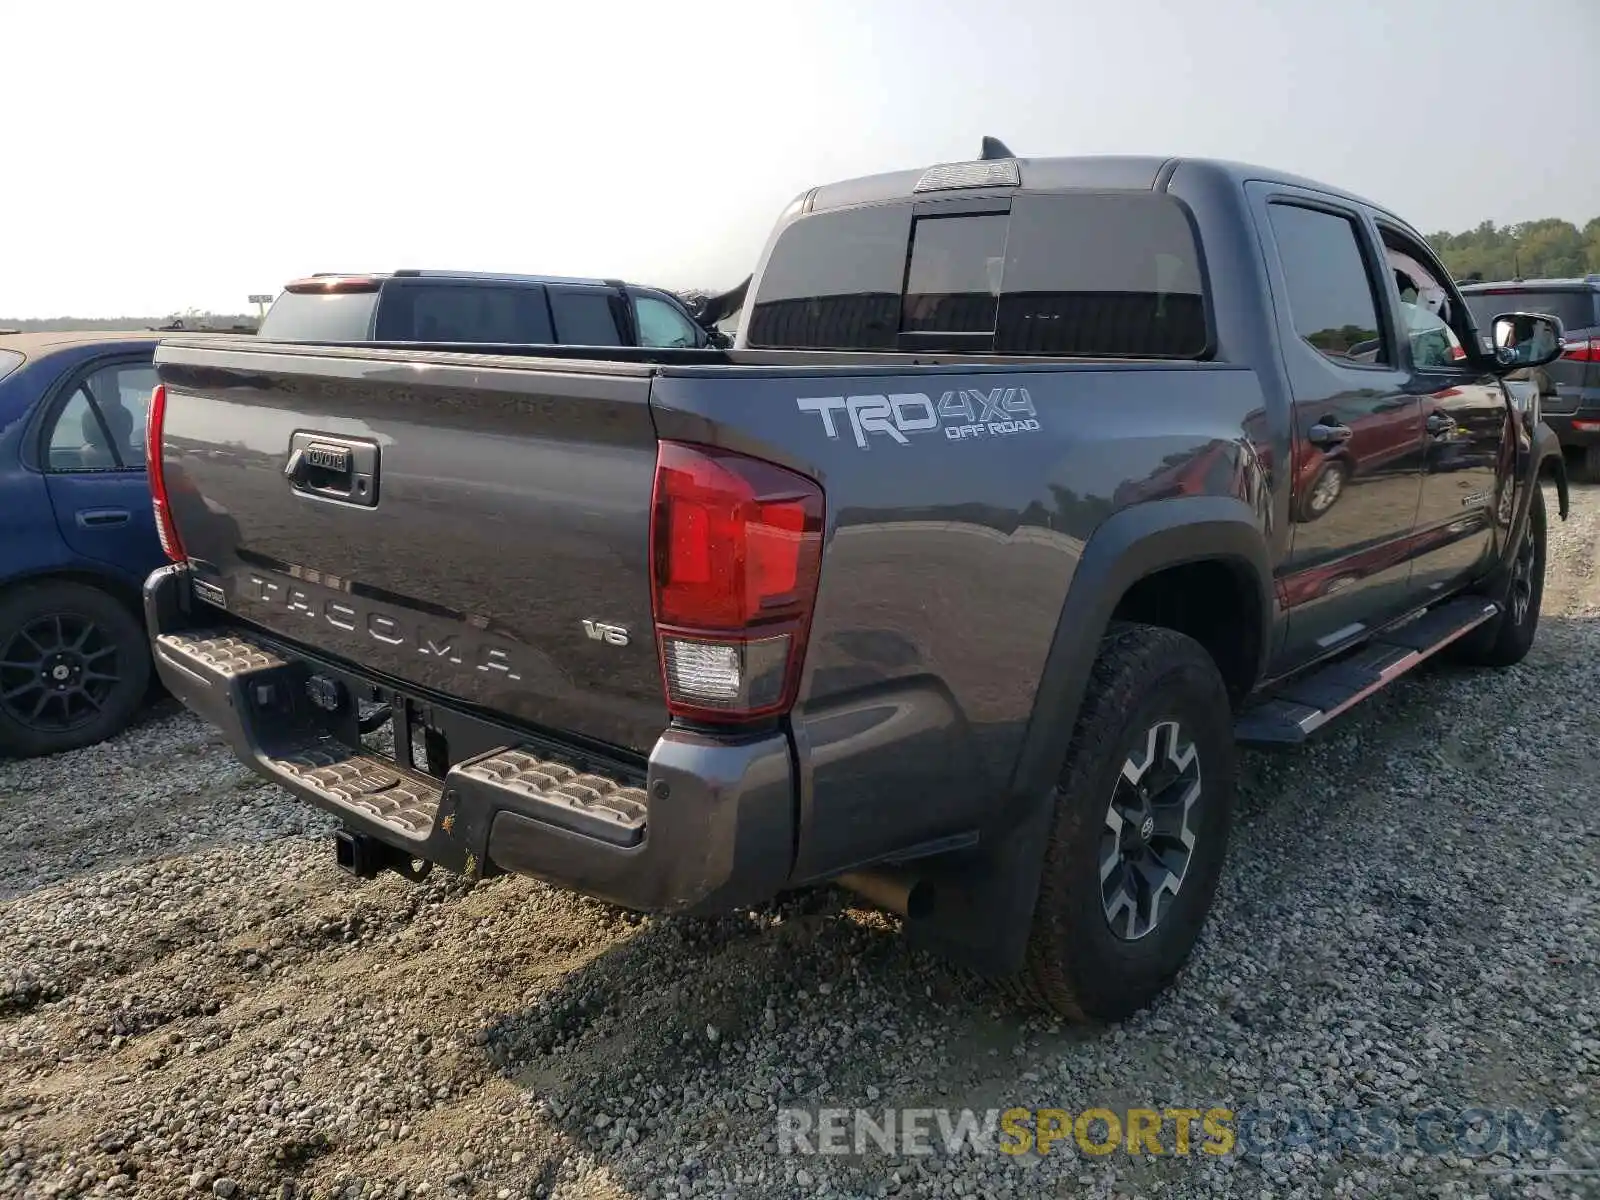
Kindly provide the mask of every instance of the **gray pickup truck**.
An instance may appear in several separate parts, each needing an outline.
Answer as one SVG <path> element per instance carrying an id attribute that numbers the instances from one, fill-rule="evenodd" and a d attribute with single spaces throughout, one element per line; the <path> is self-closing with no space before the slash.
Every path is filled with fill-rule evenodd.
<path id="1" fill-rule="evenodd" d="M 1517 663 L 1535 637 L 1545 560 L 1544 470 L 1567 492 L 1556 443 L 1501 383 L 1561 340 L 1553 317 L 1507 313 L 1481 334 L 1447 274 L 1413 229 L 1377 205 L 1303 179 L 1221 162 L 1143 158 L 1019 159 L 991 141 L 980 159 L 817 187 L 793 201 L 763 252 L 733 350 L 315 345 L 237 338 L 163 343 L 148 455 L 158 522 L 173 563 L 149 578 L 144 601 L 160 678 L 262 774 L 342 819 L 338 858 L 351 871 L 523 873 L 639 910 L 701 913 L 764 901 L 785 889 L 836 880 L 901 915 L 910 941 L 1010 982 L 1021 996 L 1072 1017 L 1113 1020 L 1148 1002 L 1182 966 L 1201 929 L 1224 860 L 1238 743 L 1290 746 L 1441 649 L 1487 666 Z"/>

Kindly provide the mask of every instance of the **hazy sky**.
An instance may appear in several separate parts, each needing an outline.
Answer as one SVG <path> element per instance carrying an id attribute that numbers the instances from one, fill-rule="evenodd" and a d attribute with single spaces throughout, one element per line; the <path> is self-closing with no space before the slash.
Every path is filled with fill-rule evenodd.
<path id="1" fill-rule="evenodd" d="M 0 208 L 0 316 L 160 314 L 188 307 L 242 312 L 246 297 L 312 271 L 438 267 L 617 276 L 674 287 L 732 285 L 751 269 L 773 217 L 803 188 L 843 177 L 973 156 L 984 133 L 999 135 L 1019 154 L 1148 153 L 1230 156 L 1325 179 L 1387 203 L 1425 231 L 1554 215 L 1581 222 L 1600 214 L 1600 0 L 1163 0 L 810 0 L 697 5 L 679 0 L 363 3 L 354 0 L 70 3 L 0 0 L 0 101 L 6 150 Z"/>

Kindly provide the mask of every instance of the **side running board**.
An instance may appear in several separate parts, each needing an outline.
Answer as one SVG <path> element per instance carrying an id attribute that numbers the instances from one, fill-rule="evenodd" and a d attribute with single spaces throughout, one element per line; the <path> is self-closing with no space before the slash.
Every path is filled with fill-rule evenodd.
<path id="1" fill-rule="evenodd" d="M 1356 651 L 1288 684 L 1270 699 L 1245 711 L 1235 723 L 1235 740 L 1247 745 L 1278 746 L 1300 744 L 1324 725 L 1496 615 L 1500 605 L 1477 597 L 1455 599 L 1381 635 Z"/>

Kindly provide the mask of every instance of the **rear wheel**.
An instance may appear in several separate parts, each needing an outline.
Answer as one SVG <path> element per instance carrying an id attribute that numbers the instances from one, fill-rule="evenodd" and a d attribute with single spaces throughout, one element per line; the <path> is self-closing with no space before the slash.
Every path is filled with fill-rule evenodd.
<path id="1" fill-rule="evenodd" d="M 1584 452 L 1584 469 L 1586 478 L 1592 481 L 1600 481 L 1600 445 L 1589 445 Z"/>
<path id="2" fill-rule="evenodd" d="M 1493 667 L 1508 667 L 1521 661 L 1533 646 L 1541 609 L 1547 546 L 1546 512 L 1542 487 L 1535 485 L 1526 527 L 1511 563 L 1509 585 L 1500 614 L 1462 639 L 1458 658 L 1470 664 Z"/>
<path id="3" fill-rule="evenodd" d="M 1164 988 L 1187 959 L 1203 926 L 1224 860 L 1235 787 L 1231 708 L 1224 682 L 1207 652 L 1191 638 L 1167 629 L 1119 623 L 1103 643 L 1055 795 L 1056 805 L 1024 968 L 1013 983 L 1023 998 L 1074 1019 L 1118 1020 L 1145 1006 Z"/>
<path id="4" fill-rule="evenodd" d="M 22 757 L 60 752 L 100 742 L 124 728 L 145 696 L 150 679 L 150 661 L 142 626 L 119 601 L 97 588 L 70 582 L 53 582 L 23 586 L 0 598 L 0 753 Z"/>

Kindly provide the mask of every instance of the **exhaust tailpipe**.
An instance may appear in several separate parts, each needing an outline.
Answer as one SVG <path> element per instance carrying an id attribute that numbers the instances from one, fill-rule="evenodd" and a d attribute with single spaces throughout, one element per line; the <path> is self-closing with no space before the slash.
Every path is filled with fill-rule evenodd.
<path id="1" fill-rule="evenodd" d="M 890 869 L 875 869 L 849 872 L 836 878 L 835 882 L 881 908 L 907 919 L 925 915 L 931 906 L 931 890 L 922 878 L 905 871 Z"/>

